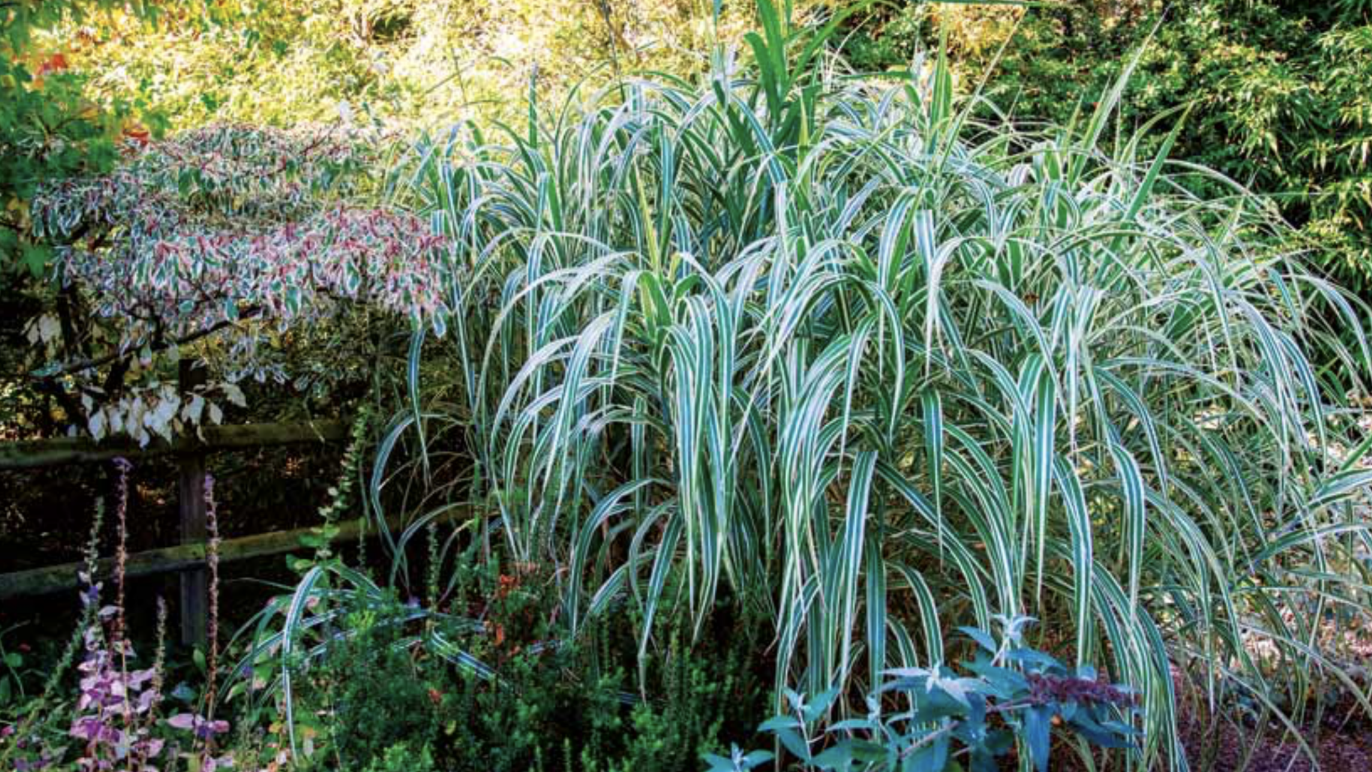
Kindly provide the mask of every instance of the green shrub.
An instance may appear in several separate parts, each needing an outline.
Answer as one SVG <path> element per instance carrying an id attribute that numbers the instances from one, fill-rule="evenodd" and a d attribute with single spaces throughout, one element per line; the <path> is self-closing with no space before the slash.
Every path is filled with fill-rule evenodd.
<path id="1" fill-rule="evenodd" d="M 688 621 L 678 616 L 659 624 L 656 635 L 661 647 L 639 663 L 646 672 L 648 698 L 632 707 L 621 760 L 604 769 L 620 772 L 668 772 L 696 767 L 704 754 L 716 752 L 749 735 L 757 715 L 768 709 L 770 688 L 759 652 L 765 651 L 767 621 L 747 614 L 729 620 L 729 610 L 738 606 L 724 601 L 710 627 L 692 643 Z"/>
<path id="2" fill-rule="evenodd" d="M 421 746 L 417 752 L 409 743 L 401 743 L 386 749 L 379 759 L 375 759 L 365 768 L 364 772 L 433 772 L 435 768 L 433 760 L 427 746 Z"/>
<path id="3" fill-rule="evenodd" d="M 550 619 L 556 597 L 540 590 L 546 577 L 530 572 L 500 573 L 496 566 L 466 567 L 467 596 L 458 598 L 457 606 L 481 605 L 479 626 L 416 604 L 400 604 L 356 574 L 329 560 L 319 570 L 360 583 L 322 590 L 310 614 L 300 619 L 298 646 L 311 656 L 277 659 L 277 634 L 260 639 L 258 676 L 284 665 L 293 674 L 288 698 L 302 760 L 313 766 L 363 769 L 430 759 L 437 769 L 456 771 L 582 770 L 586 772 L 670 772 L 694 766 L 701 756 L 748 736 L 756 713 L 767 709 L 766 690 L 757 674 L 760 626 L 718 627 L 719 636 L 687 646 L 689 632 L 680 619 L 658 622 L 668 646 L 644 659 L 648 686 L 640 696 L 626 690 L 628 678 L 618 664 L 632 658 L 634 642 L 628 630 L 571 640 Z"/>
<path id="4" fill-rule="evenodd" d="M 699 71 L 706 59 L 700 54 L 720 36 L 733 37 L 750 27 L 748 4 L 721 3 L 717 20 L 711 4 L 665 0 L 640 0 L 627 4 L 558 0 L 507 0 L 496 7 L 466 2 L 428 2 L 424 0 L 255 0 L 251 3 L 214 3 L 202 9 L 179 8 L 156 27 L 124 24 L 97 30 L 99 45 L 91 47 L 82 60 L 102 76 L 92 85 L 98 90 L 136 95 L 158 109 L 178 129 L 193 129 L 210 123 L 243 121 L 287 128 L 305 123 L 381 121 L 411 127 L 443 126 L 456 118 L 511 119 L 521 113 L 521 97 L 531 85 L 544 98 L 558 99 L 582 82 L 604 84 L 618 70 L 640 66 L 681 73 Z M 800 0 L 801 7 L 821 4 L 815 0 Z"/>
<path id="5" fill-rule="evenodd" d="M 325 666 L 312 676 L 323 693 L 319 700 L 332 714 L 329 723 L 328 742 L 339 769 L 361 769 L 379 765 L 384 769 L 403 753 L 412 758 L 418 758 L 438 732 L 438 719 L 429 692 L 432 681 L 431 670 L 422 662 L 417 662 L 409 650 L 399 645 L 391 631 L 377 627 L 386 621 L 370 610 L 354 612 L 345 623 L 347 636 L 339 647 L 324 659 Z"/>

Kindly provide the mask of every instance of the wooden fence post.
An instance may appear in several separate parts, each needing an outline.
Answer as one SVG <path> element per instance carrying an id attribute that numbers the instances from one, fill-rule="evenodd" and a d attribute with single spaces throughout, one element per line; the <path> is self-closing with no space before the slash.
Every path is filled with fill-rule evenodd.
<path id="1" fill-rule="evenodd" d="M 178 461 L 179 472 L 178 493 L 180 520 L 181 544 L 205 544 L 207 533 L 204 488 L 205 478 L 205 455 L 202 449 L 180 455 Z M 208 588 L 207 574 L 203 565 L 185 570 L 180 574 L 180 615 L 182 644 L 201 645 L 206 644 Z M 179 362 L 179 383 L 182 394 L 189 394 L 195 387 L 204 384 L 205 372 L 192 358 L 182 358 Z"/>

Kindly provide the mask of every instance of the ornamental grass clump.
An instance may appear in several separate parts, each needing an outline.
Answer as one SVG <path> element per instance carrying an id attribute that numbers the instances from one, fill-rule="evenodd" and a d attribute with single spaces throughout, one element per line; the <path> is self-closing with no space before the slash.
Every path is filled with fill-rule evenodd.
<path id="1" fill-rule="evenodd" d="M 1318 645 L 1318 623 L 1334 613 L 1366 618 L 1369 601 L 1357 554 L 1367 548 L 1365 444 L 1341 395 L 1327 388 L 1307 352 L 1325 346 L 1359 383 L 1369 363 L 1360 303 L 1293 256 L 1266 247 L 1283 227 L 1263 200 L 1216 173 L 1165 156 L 1139 156 L 1141 136 L 1179 124 L 1169 113 L 1130 134 L 1110 121 L 1130 73 L 1071 125 L 1031 130 L 974 119 L 977 95 L 957 100 L 945 57 L 916 61 L 911 74 L 857 79 L 824 54 L 827 30 L 797 34 L 763 2 L 761 33 L 748 37 L 753 63 L 722 52 L 707 80 L 631 79 L 557 109 L 533 102 L 528 123 L 492 139 L 470 125 L 420 144 L 393 191 L 449 237 L 449 338 L 412 349 L 411 378 L 443 377 L 443 401 L 398 415 L 377 456 L 369 499 L 381 524 L 386 490 L 429 467 L 399 460 L 401 444 L 440 453 L 434 437 L 463 435 L 477 469 L 452 495 L 488 505 L 487 542 L 504 560 L 548 562 L 557 581 L 560 625 L 573 638 L 613 609 L 636 608 L 641 651 L 652 650 L 655 617 L 685 613 L 698 629 L 725 594 L 773 620 L 776 693 L 871 692 L 889 668 L 937 667 L 955 658 L 944 634 L 958 624 L 987 629 L 995 616 L 1040 618 L 1035 645 L 1079 666 L 1092 662 L 1138 691 L 1144 759 L 1186 764 L 1175 730 L 1174 670 L 1211 705 L 1241 695 L 1295 729 L 1316 681 L 1340 682 L 1367 709 L 1350 663 Z M 1191 194 L 1198 177 L 1231 191 L 1220 199 Z M 1275 660 L 1255 657 L 1252 642 L 1271 647 Z"/>

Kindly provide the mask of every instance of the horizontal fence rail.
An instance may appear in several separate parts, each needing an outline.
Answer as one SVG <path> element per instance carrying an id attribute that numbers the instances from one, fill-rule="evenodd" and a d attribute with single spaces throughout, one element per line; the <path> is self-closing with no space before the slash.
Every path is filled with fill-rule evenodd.
<path id="1" fill-rule="evenodd" d="M 79 573 L 87 567 L 85 560 L 9 573 L 0 575 L 0 600 L 22 596 L 39 596 L 76 588 L 79 584 Z M 133 553 L 127 555 L 125 571 L 127 578 L 203 568 L 206 560 L 206 545 L 202 543 L 188 543 Z M 302 543 L 302 538 L 314 532 L 315 528 L 300 528 L 221 540 L 218 553 L 220 562 L 232 562 L 308 549 Z M 375 525 L 360 519 L 340 523 L 330 542 L 335 543 L 375 534 Z M 110 574 L 114 567 L 115 558 L 102 558 L 97 563 L 98 576 L 93 581 Z M 409 522 L 398 516 L 387 519 L 387 528 L 393 532 L 403 529 Z M 455 512 L 435 521 L 445 521 L 461 516 Z"/>
<path id="2" fill-rule="evenodd" d="M 248 449 L 267 446 L 340 441 L 346 438 L 348 427 L 343 421 L 326 420 L 313 422 L 206 426 L 201 429 L 202 439 L 192 436 L 177 437 L 173 442 L 158 439 L 141 448 L 134 440 L 112 439 L 98 442 L 88 437 L 58 438 L 0 443 L 0 470 L 26 469 L 60 465 L 98 462 L 120 457 L 141 457 Z"/>

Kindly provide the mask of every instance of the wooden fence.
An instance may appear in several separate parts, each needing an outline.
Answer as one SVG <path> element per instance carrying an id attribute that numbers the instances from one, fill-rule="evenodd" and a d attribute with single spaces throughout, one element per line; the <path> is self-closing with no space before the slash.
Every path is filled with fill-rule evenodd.
<path id="1" fill-rule="evenodd" d="M 206 515 L 204 495 L 205 457 L 211 453 L 295 444 L 342 442 L 349 430 L 341 420 L 298 423 L 256 424 L 202 427 L 202 437 L 181 437 L 172 442 L 157 440 L 142 448 L 130 441 L 107 440 L 98 443 L 88 438 L 60 438 L 0 444 L 0 470 L 18 470 L 104 461 L 119 457 L 135 458 L 169 454 L 177 457 L 180 544 L 128 555 L 126 574 L 134 576 L 180 571 L 180 637 L 184 643 L 203 643 L 206 635 L 208 585 L 205 567 Z M 0 575 L 0 599 L 53 592 L 76 586 L 80 563 L 68 563 Z M 231 561 L 287 552 L 296 548 L 307 529 L 260 534 L 221 541 L 220 561 Z M 182 388 L 192 387 L 199 372 L 182 366 Z M 356 537 L 360 523 L 345 524 L 335 538 Z M 109 568 L 109 561 L 102 561 L 102 569 Z"/>

